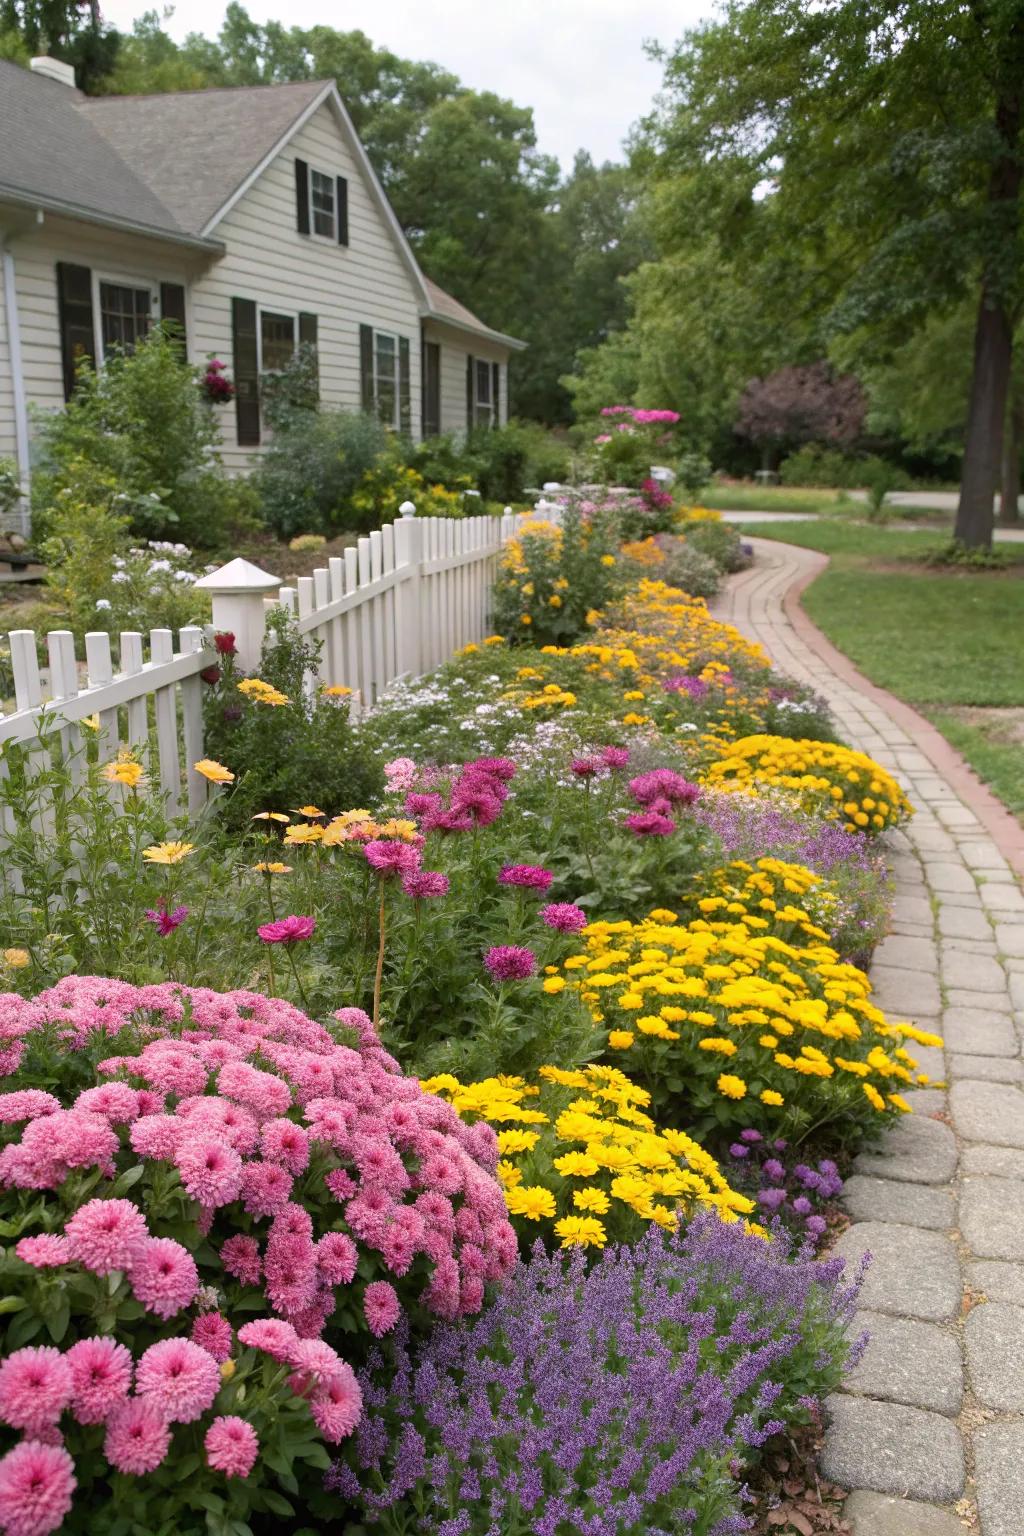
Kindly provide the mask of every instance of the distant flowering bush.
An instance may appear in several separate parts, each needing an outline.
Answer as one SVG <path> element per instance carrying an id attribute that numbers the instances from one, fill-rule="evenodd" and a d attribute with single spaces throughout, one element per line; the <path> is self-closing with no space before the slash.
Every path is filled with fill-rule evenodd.
<path id="1" fill-rule="evenodd" d="M 420 1345 L 401 1326 L 388 1350 L 375 1351 L 360 1378 L 367 1415 L 327 1479 L 382 1536 L 405 1536 L 414 1511 L 422 1529 L 449 1536 L 571 1536 L 666 1536 L 669 1531 L 735 1536 L 748 1529 L 739 1487 L 745 1467 L 768 1438 L 793 1423 L 807 1422 L 813 1402 L 837 1385 L 848 1349 L 842 1336 L 855 1304 L 857 1286 L 841 1284 L 842 1261 L 811 1262 L 808 1253 L 788 1254 L 783 1238 L 768 1244 L 707 1212 L 671 1235 L 653 1230 L 633 1248 L 609 1248 L 588 1274 L 583 1253 L 547 1255 L 539 1245 L 492 1308 L 467 1328 L 441 1327 Z"/>
<path id="2" fill-rule="evenodd" d="M 76 1479 L 79 1490 L 67 1530 L 110 1531 L 125 1517 L 149 1529 L 206 1530 L 205 1514 L 244 1522 L 252 1511 L 290 1512 L 280 1489 L 298 1490 L 289 1466 L 326 1464 L 321 1442 L 337 1443 L 356 1428 L 362 1405 L 349 1361 L 404 1318 L 415 1332 L 431 1317 L 461 1318 L 481 1309 L 488 1284 L 503 1279 L 516 1261 L 517 1243 L 495 1175 L 498 1142 L 488 1125 L 471 1126 L 400 1071 L 359 1009 L 341 1009 L 328 1029 L 283 1000 L 164 984 L 144 987 L 75 975 L 33 999 L 0 994 L 0 1218 L 13 1245 L 0 1259 L 6 1330 L 0 1376 L 0 1528 L 32 1536 L 58 1529 Z M 32 1520 L 8 1512 L 35 1474 L 52 1491 Z M 99 1516 L 93 1491 L 112 1478 Z"/>
<path id="3" fill-rule="evenodd" d="M 586 630 L 590 613 L 600 610 L 621 586 L 615 554 L 619 541 L 618 516 L 613 508 L 588 512 L 576 496 L 567 501 L 558 524 L 532 518 L 505 547 L 494 593 L 494 626 L 506 639 L 536 645 L 569 643 Z"/>
<path id="4" fill-rule="evenodd" d="M 443 1096 L 468 1123 L 486 1122 L 495 1127 L 500 1158 L 497 1171 L 515 1227 L 528 1244 L 539 1230 L 546 1239 L 549 1233 L 564 1247 L 602 1248 L 610 1241 L 634 1240 L 651 1223 L 672 1230 L 680 1212 L 713 1208 L 728 1223 L 757 1214 L 753 1201 L 730 1187 L 714 1159 L 692 1137 L 679 1130 L 658 1126 L 647 1112 L 651 1096 L 616 1068 L 594 1065 L 574 1070 L 542 1066 L 535 1083 L 503 1076 L 465 1085 L 446 1073 L 424 1081 L 423 1088 Z M 555 976 L 544 984 L 551 991 L 565 984 Z"/>
<path id="5" fill-rule="evenodd" d="M 780 1222 L 799 1239 L 819 1246 L 827 1230 L 828 1222 L 823 1213 L 842 1191 L 843 1181 L 834 1162 L 826 1157 L 813 1165 L 795 1160 L 784 1138 L 766 1139 L 755 1128 L 745 1128 L 730 1148 L 731 1178 L 755 1199 L 763 1222 Z"/>

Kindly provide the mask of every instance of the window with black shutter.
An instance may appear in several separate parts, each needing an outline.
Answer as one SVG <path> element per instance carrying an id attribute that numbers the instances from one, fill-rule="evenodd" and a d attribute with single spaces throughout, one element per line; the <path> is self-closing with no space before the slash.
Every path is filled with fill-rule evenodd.
<path id="1" fill-rule="evenodd" d="M 318 362 L 316 351 L 318 344 L 318 322 L 316 314 L 301 311 L 298 316 L 298 330 L 300 346 L 312 348 L 314 356 L 314 374 L 317 398 L 319 398 L 319 385 Z"/>
<path id="2" fill-rule="evenodd" d="M 409 339 L 402 337 L 399 341 L 399 428 L 406 435 L 411 434 L 411 351 Z"/>
<path id="3" fill-rule="evenodd" d="M 310 229 L 309 164 L 302 159 L 296 158 L 295 162 L 296 210 L 297 229 L 300 234 L 309 235 Z"/>
<path id="4" fill-rule="evenodd" d="M 259 374 L 259 342 L 256 301 L 235 297 L 232 301 L 232 330 L 237 439 L 239 446 L 254 446 L 260 443 Z"/>
<path id="5" fill-rule="evenodd" d="M 186 292 L 183 285 L 163 282 L 160 286 L 160 317 L 163 324 L 169 324 L 174 328 L 170 331 L 176 341 L 180 342 L 183 353 L 187 354 Z"/>
<path id="6" fill-rule="evenodd" d="M 89 268 L 62 262 L 56 264 L 63 379 L 65 401 L 71 398 L 74 388 L 77 369 L 83 358 L 93 359 L 95 354 L 95 337 L 92 301 L 92 275 Z"/>
<path id="7" fill-rule="evenodd" d="M 440 344 L 435 342 L 422 341 L 422 431 L 425 438 L 439 435 L 441 431 L 441 382 L 440 378 L 441 350 Z"/>

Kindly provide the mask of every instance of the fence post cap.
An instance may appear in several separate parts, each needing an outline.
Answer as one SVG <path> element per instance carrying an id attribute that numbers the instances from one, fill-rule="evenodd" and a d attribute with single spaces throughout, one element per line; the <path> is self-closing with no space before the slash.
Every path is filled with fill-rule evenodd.
<path id="1" fill-rule="evenodd" d="M 415 504 L 408 500 L 400 504 L 399 511 L 402 517 L 406 518 L 416 516 L 416 511 Z"/>
<path id="2" fill-rule="evenodd" d="M 251 562 L 241 557 L 236 557 L 231 561 L 197 580 L 193 586 L 216 593 L 238 594 L 271 590 L 281 585 L 281 579 L 263 570 Z"/>

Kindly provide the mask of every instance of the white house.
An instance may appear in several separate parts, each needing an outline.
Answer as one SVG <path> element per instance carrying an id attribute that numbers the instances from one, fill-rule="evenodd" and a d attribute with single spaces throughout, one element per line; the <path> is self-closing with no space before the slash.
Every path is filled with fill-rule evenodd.
<path id="1" fill-rule="evenodd" d="M 27 70 L 0 60 L 0 456 L 13 456 L 28 482 L 35 410 L 60 409 L 71 390 L 78 356 L 102 360 L 112 347 L 129 346 L 154 320 L 171 318 L 184 327 L 188 356 L 196 364 L 215 354 L 227 364 L 237 389 L 234 401 L 218 408 L 226 464 L 237 471 L 251 465 L 265 435 L 259 399 L 259 375 L 285 362 L 300 342 L 316 343 L 322 403 L 371 410 L 414 437 L 506 420 L 508 356 L 525 344 L 492 329 L 428 279 L 417 264 L 333 82 L 320 81 L 137 97 L 87 98 L 76 89 L 71 67 L 44 57 Z"/>

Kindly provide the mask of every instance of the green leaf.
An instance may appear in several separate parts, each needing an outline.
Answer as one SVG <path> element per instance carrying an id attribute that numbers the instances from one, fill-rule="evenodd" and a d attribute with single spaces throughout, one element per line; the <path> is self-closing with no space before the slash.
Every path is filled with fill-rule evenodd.
<path id="1" fill-rule="evenodd" d="M 145 1171 L 143 1164 L 137 1164 L 125 1170 L 116 1181 L 113 1187 L 113 1196 L 122 1196 L 136 1184 L 140 1181 Z"/>
<path id="2" fill-rule="evenodd" d="M 67 1297 L 61 1294 L 45 1317 L 45 1325 L 50 1337 L 55 1344 L 60 1343 L 66 1333 L 70 1319 L 70 1307 Z"/>
<path id="3" fill-rule="evenodd" d="M 266 1489 L 261 1491 L 263 1500 L 268 1509 L 273 1513 L 285 1516 L 290 1516 L 294 1514 L 293 1506 L 282 1496 L 272 1490 Z"/>
<path id="4" fill-rule="evenodd" d="M 27 1303 L 24 1298 L 13 1296 L 8 1296 L 0 1299 L 0 1315 L 14 1313 L 22 1310 L 26 1307 Z"/>

